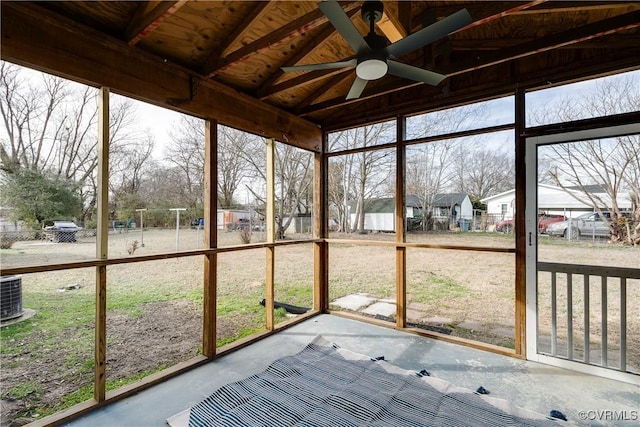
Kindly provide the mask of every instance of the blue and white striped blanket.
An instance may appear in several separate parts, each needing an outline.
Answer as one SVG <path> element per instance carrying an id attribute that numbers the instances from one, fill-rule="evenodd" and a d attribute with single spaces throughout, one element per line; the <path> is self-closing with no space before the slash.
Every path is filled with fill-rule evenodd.
<path id="1" fill-rule="evenodd" d="M 446 381 L 398 368 L 382 360 L 377 360 L 331 345 L 319 336 L 298 354 L 278 359 L 263 372 L 224 386 L 190 409 L 188 425 L 193 427 L 216 426 L 408 426 L 558 426 L 564 422 L 512 406 L 505 400 L 491 398 L 450 384 Z"/>

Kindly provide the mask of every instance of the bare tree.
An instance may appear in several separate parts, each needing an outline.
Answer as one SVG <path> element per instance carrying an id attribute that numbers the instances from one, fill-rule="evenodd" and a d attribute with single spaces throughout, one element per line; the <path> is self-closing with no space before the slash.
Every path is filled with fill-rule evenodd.
<path id="1" fill-rule="evenodd" d="M 610 240 L 614 242 L 623 241 L 633 244 L 640 244 L 640 210 L 638 206 L 640 195 L 639 181 L 640 173 L 640 138 L 637 134 L 607 139 L 591 140 L 559 144 L 548 146 L 542 151 L 544 159 L 553 164 L 547 173 L 559 187 L 572 191 L 568 192 L 569 196 L 589 201 L 593 208 L 608 225 L 611 231 Z M 637 74 L 626 74 L 596 81 L 592 91 L 582 92 L 572 99 L 575 107 L 571 108 L 569 100 L 563 99 L 557 106 L 547 107 L 547 115 L 556 114 L 566 120 L 575 120 L 590 116 L 600 116 L 637 110 L 640 100 L 640 84 Z M 633 208 L 629 219 L 624 215 L 619 205 L 624 198 L 631 199 Z M 604 209 L 610 212 L 610 219 L 603 213 Z M 595 185 L 602 191 L 591 191 Z M 547 117 L 539 114 L 535 118 Z"/>
<path id="2" fill-rule="evenodd" d="M 422 216 L 422 230 L 429 230 L 432 226 L 432 216 L 436 194 L 440 193 L 451 185 L 455 177 L 455 171 L 452 161 L 452 155 L 457 145 L 457 140 L 446 140 L 435 143 L 429 143 L 407 148 L 406 171 L 406 193 L 417 196 L 421 206 Z"/>
<path id="3" fill-rule="evenodd" d="M 253 145 L 250 140 L 256 136 L 226 126 L 220 126 L 218 137 L 218 197 L 220 208 L 229 208 L 235 205 L 236 192 L 248 174 L 248 164 L 245 159 L 246 157 L 243 153 Z"/>
<path id="4" fill-rule="evenodd" d="M 366 202 L 369 198 L 383 196 L 385 185 L 393 174 L 395 163 L 395 152 L 389 149 L 375 150 L 369 150 L 365 148 L 379 145 L 385 141 L 390 139 L 390 135 L 394 135 L 395 127 L 395 122 L 391 121 L 347 130 L 332 135 L 330 139 L 330 151 L 364 148 L 365 150 L 360 152 L 332 158 L 334 176 L 332 175 L 329 194 L 333 198 L 328 201 L 337 208 L 339 215 L 339 231 L 364 231 L 365 226 Z M 341 179 L 336 182 L 337 177 L 336 172 L 341 172 Z M 351 223 L 351 213 L 355 220 Z"/>
<path id="5" fill-rule="evenodd" d="M 309 200 L 311 195 L 313 171 L 312 167 L 313 157 L 311 153 L 287 144 L 277 143 L 276 148 L 275 166 L 276 184 L 276 230 L 278 239 L 283 239 L 287 230 L 297 214 L 307 213 Z"/>
<path id="6" fill-rule="evenodd" d="M 512 189 L 515 181 L 514 170 L 514 161 L 513 156 L 507 153 L 485 148 L 474 148 L 468 144 L 458 148 L 455 164 L 455 188 L 457 192 L 466 193 L 477 200 Z"/>
<path id="7" fill-rule="evenodd" d="M 166 149 L 165 161 L 181 174 L 181 180 L 171 182 L 174 187 L 179 184 L 180 188 L 175 188 L 175 202 L 187 208 L 187 217 L 193 219 L 201 215 L 204 199 L 204 146 L 205 142 L 204 133 L 204 122 L 198 118 L 187 116 L 182 116 L 177 133 L 171 133 L 172 143 Z"/>
<path id="8" fill-rule="evenodd" d="M 298 214 L 308 212 L 311 196 L 313 175 L 312 171 L 313 155 L 301 149 L 277 141 L 276 145 L 275 168 L 275 174 L 276 232 L 277 239 L 283 239 L 289 226 Z M 246 187 L 253 197 L 257 206 L 266 206 L 266 156 L 265 141 L 261 138 L 252 137 L 247 139 L 248 144 L 242 152 L 245 161 L 250 167 L 245 179 Z"/>
<path id="9" fill-rule="evenodd" d="M 405 181 L 407 194 L 416 195 L 421 205 L 423 230 L 428 230 L 432 225 L 432 216 L 436 194 L 453 189 L 456 176 L 464 175 L 468 172 L 460 170 L 460 163 L 456 168 L 456 157 L 465 147 L 463 139 L 443 139 L 439 141 L 411 146 L 407 148 Z M 417 116 L 407 122 L 407 138 L 418 138 L 428 136 L 449 134 L 471 128 L 479 120 L 485 115 L 485 104 L 473 104 L 448 110 L 429 113 Z M 461 166 L 465 169 L 469 166 L 465 164 Z"/>
<path id="10" fill-rule="evenodd" d="M 83 86 L 52 76 L 42 74 L 40 80 L 24 77 L 29 71 L 8 63 L 0 62 L 0 113 L 3 119 L 4 131 L 0 140 L 0 158 L 4 173 L 14 173 L 21 169 L 38 171 L 66 184 L 73 183 L 75 191 L 83 198 L 83 220 L 87 220 L 95 207 L 97 156 L 97 91 L 91 87 Z M 132 101 L 124 99 L 112 103 L 110 114 L 110 153 L 115 156 L 121 146 L 131 137 L 135 118 Z"/>

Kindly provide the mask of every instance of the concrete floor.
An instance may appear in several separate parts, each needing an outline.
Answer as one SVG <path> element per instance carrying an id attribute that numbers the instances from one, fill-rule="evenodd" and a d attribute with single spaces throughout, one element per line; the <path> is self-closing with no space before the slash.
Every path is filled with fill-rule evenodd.
<path id="1" fill-rule="evenodd" d="M 184 410 L 203 399 L 217 388 L 263 370 L 277 358 L 297 353 L 318 334 L 344 348 L 371 356 L 384 355 L 386 360 L 402 368 L 418 371 L 426 368 L 433 376 L 444 379 L 458 386 L 476 389 L 481 386 L 490 391 L 492 397 L 507 399 L 518 406 L 544 414 L 553 409 L 561 411 L 571 421 L 579 425 L 615 425 L 628 426 L 637 425 L 640 406 L 640 387 L 495 354 L 331 315 L 320 315 L 238 351 L 146 390 L 136 395 L 92 412 L 67 424 L 71 426 L 166 426 L 166 418 Z"/>

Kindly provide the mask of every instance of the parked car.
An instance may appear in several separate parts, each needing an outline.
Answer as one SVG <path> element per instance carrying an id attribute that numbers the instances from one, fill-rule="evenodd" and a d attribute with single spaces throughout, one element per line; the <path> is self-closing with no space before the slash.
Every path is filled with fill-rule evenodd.
<path id="1" fill-rule="evenodd" d="M 76 234 L 81 228 L 72 221 L 45 221 L 43 231 L 47 239 L 57 243 L 60 242 L 76 242 Z"/>
<path id="2" fill-rule="evenodd" d="M 539 214 L 537 227 L 538 229 L 538 233 L 547 233 L 549 225 L 566 220 L 566 217 L 562 215 L 542 214 Z M 495 231 L 506 233 L 513 233 L 513 219 L 508 219 L 500 222 L 496 224 Z"/>
<path id="3" fill-rule="evenodd" d="M 608 221 L 603 221 L 599 214 L 591 212 L 583 214 L 575 218 L 551 224 L 547 229 L 547 233 L 552 236 L 562 236 L 567 237 L 569 234 L 571 239 L 577 239 L 582 235 L 586 236 L 607 237 L 610 235 L 610 230 L 608 225 Z M 610 219 L 610 212 L 603 212 L 604 218 Z"/>

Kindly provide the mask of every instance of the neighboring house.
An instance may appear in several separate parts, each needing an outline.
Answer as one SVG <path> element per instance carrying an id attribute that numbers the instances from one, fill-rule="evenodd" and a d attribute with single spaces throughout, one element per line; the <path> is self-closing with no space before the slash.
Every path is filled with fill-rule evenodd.
<path id="1" fill-rule="evenodd" d="M 556 186 L 544 184 L 538 184 L 538 210 L 547 214 L 554 215 L 563 215 L 570 218 L 578 216 L 586 212 L 591 212 L 595 209 L 589 199 L 585 196 L 584 192 L 577 189 L 563 189 Z M 487 214 L 497 222 L 507 219 L 513 219 L 515 211 L 515 189 L 514 189 L 480 200 L 487 205 Z M 595 186 L 585 186 L 585 190 L 597 195 L 602 200 L 608 201 L 609 197 L 606 195 L 601 186 L 593 185 Z M 626 197 L 617 199 L 618 205 L 621 209 L 631 209 L 631 200 Z M 600 206 L 601 209 L 606 210 L 610 208 L 609 206 Z"/>
<path id="2" fill-rule="evenodd" d="M 473 206 L 467 194 L 461 193 L 442 193 L 435 195 L 432 214 L 432 218 L 439 221 L 454 222 L 462 218 L 471 220 L 473 216 Z M 364 229 L 370 231 L 386 231 L 393 232 L 395 229 L 395 198 L 381 198 L 365 200 L 365 220 Z M 405 202 L 405 218 L 415 218 L 421 216 L 422 212 L 422 204 L 419 198 L 414 195 L 407 195 Z M 355 224 L 356 218 L 356 208 L 355 204 L 350 204 L 350 215 L 351 225 Z"/>

